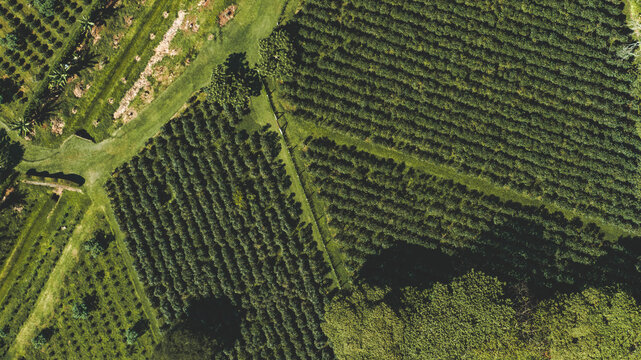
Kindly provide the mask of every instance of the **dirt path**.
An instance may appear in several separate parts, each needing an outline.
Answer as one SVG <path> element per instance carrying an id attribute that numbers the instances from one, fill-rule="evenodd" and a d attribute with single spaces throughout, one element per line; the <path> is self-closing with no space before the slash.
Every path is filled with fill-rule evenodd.
<path id="1" fill-rule="evenodd" d="M 170 55 L 171 51 L 169 45 L 177 33 L 184 20 L 186 13 L 184 10 L 180 10 L 176 19 L 163 37 L 163 39 L 157 46 L 154 51 L 154 55 L 150 59 L 142 73 L 140 74 L 139 78 L 120 101 L 119 107 L 113 115 L 114 119 L 120 119 L 127 111 L 131 102 L 133 101 L 141 89 L 150 85 L 148 77 L 152 75 L 155 65 L 161 61 L 166 55 Z M 132 119 L 128 116 L 125 116 L 123 122 L 127 122 Z"/>
<path id="2" fill-rule="evenodd" d="M 58 184 L 54 183 L 43 182 L 27 180 L 23 180 L 22 182 L 28 184 L 42 186 L 50 187 L 55 189 L 61 192 L 63 190 L 78 192 L 83 193 L 82 189 L 65 185 Z"/>

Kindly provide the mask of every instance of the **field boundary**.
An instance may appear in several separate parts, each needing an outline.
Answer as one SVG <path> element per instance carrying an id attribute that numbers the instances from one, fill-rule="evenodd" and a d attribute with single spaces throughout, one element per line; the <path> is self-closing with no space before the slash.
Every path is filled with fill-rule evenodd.
<path id="1" fill-rule="evenodd" d="M 507 187 L 499 187 L 483 179 L 463 174 L 448 166 L 433 163 L 401 151 L 361 140 L 352 136 L 341 133 L 335 130 L 319 126 L 307 120 L 297 118 L 293 121 L 288 121 L 288 127 L 295 128 L 298 132 L 317 137 L 328 137 L 340 145 L 356 146 L 360 150 L 370 153 L 379 157 L 390 158 L 398 162 L 432 175 L 451 180 L 487 195 L 494 195 L 505 201 L 512 201 L 531 206 L 544 206 L 551 212 L 560 211 L 567 219 L 578 218 L 585 224 L 594 223 L 600 227 L 605 234 L 605 240 L 616 241 L 619 237 L 629 235 L 637 236 L 641 234 L 607 222 L 601 219 L 588 216 L 543 200 L 530 197 Z M 303 140 L 298 138 L 300 142 L 295 145 L 300 146 Z"/>
<path id="2" fill-rule="evenodd" d="M 291 178 L 299 186 L 293 185 L 292 193 L 301 192 L 302 205 L 309 214 L 317 242 L 321 244 L 324 252 L 327 255 L 328 263 L 339 290 L 341 290 L 349 281 L 347 276 L 339 276 L 339 269 L 341 274 L 345 274 L 345 270 L 342 261 L 338 262 L 335 257 L 340 255 L 329 251 L 327 244 L 327 239 L 323 236 L 318 223 L 318 218 L 309 200 L 304 186 L 300 177 L 298 168 L 289 149 L 290 145 L 286 135 L 281 128 L 276 113 L 276 111 L 267 82 L 263 82 L 264 86 L 264 91 L 260 94 L 264 93 L 269 104 L 272 117 L 265 114 L 265 121 L 277 129 L 281 140 L 281 156 L 286 164 L 291 164 Z"/>

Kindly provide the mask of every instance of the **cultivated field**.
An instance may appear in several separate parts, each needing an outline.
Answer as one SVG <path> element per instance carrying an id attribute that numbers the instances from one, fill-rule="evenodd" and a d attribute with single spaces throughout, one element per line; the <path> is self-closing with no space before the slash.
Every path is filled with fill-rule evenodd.
<path id="1" fill-rule="evenodd" d="M 638 229 L 638 154 L 641 144 L 636 128 L 639 118 L 634 98 L 635 78 L 632 61 L 619 58 L 616 50 L 633 41 L 622 14 L 624 4 L 615 0 L 599 2 L 598 8 L 591 2 L 581 2 L 571 5 L 556 1 L 514 1 L 492 5 L 488 2 L 438 0 L 409 2 L 358 0 L 339 8 L 333 0 L 307 2 L 303 14 L 298 18 L 302 63 L 292 81 L 284 87 L 286 96 L 296 108 L 296 116 L 359 138 L 397 149 L 430 162 L 448 165 L 462 174 L 476 176 L 534 197 L 631 229 Z"/>
<path id="2" fill-rule="evenodd" d="M 230 350 L 225 351 L 226 357 L 233 358 L 256 356 L 278 359 L 320 358 L 325 353 L 331 354 L 319 325 L 322 318 L 325 295 L 323 290 L 331 280 L 324 278 L 328 271 L 308 225 L 299 222 L 300 208 L 288 190 L 291 183 L 278 156 L 280 151 L 277 134 L 266 129 L 249 134 L 235 130 L 234 126 L 239 120 L 206 104 L 195 103 L 182 117 L 170 122 L 148 148 L 130 162 L 117 170 L 107 186 L 118 218 L 127 234 L 129 249 L 134 255 L 137 270 L 146 285 L 153 304 L 159 307 L 166 320 L 170 321 L 187 313 L 190 298 L 227 297 L 244 317 L 240 324 L 240 341 Z"/>

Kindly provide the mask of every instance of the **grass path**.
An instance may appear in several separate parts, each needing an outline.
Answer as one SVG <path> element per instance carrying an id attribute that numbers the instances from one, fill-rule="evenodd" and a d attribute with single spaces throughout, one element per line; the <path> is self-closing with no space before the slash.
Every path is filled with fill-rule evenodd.
<path id="1" fill-rule="evenodd" d="M 71 238 L 65 247 L 62 253 L 39 295 L 37 300 L 27 320 L 21 328 L 17 336 L 13 345 L 8 352 L 10 356 L 18 353 L 22 353 L 43 323 L 53 312 L 57 304 L 60 290 L 59 284 L 63 283 L 64 276 L 74 268 L 77 259 L 73 254 L 79 252 L 81 243 L 93 232 L 93 221 L 97 216 L 95 207 L 90 207 L 76 227 L 73 232 Z"/>
<path id="2" fill-rule="evenodd" d="M 569 219 L 576 217 L 580 218 L 584 224 L 592 222 L 599 226 L 604 231 L 606 240 L 616 241 L 619 237 L 629 235 L 641 235 L 637 233 L 616 225 L 606 222 L 601 219 L 587 216 L 576 211 L 559 206 L 553 203 L 536 198 L 529 197 L 513 189 L 497 186 L 484 179 L 460 173 L 451 167 L 430 162 L 398 150 L 358 139 L 331 129 L 318 126 L 312 122 L 298 119 L 288 122 L 287 133 L 291 138 L 294 146 L 300 151 L 304 145 L 303 141 L 309 136 L 330 138 L 340 145 L 352 146 L 380 157 L 391 158 L 398 162 L 403 162 L 408 166 L 459 183 L 484 194 L 497 196 L 503 201 L 511 201 L 531 206 L 539 207 L 543 206 L 552 212 L 558 211 L 562 213 Z"/>
<path id="3" fill-rule="evenodd" d="M 284 162 L 285 169 L 292 181 L 292 190 L 297 200 L 302 206 L 302 219 L 312 225 L 313 235 L 315 239 L 324 251 L 323 252 L 327 257 L 326 261 L 330 267 L 334 279 L 334 283 L 340 291 L 349 281 L 349 277 L 344 266 L 337 249 L 329 248 L 327 240 L 322 234 L 318 224 L 317 217 L 312 208 L 309 201 L 305 190 L 300 179 L 298 170 L 289 150 L 289 145 L 286 137 L 278 123 L 271 100 L 267 92 L 269 90 L 263 90 L 258 98 L 252 100 L 251 108 L 251 112 L 254 122 L 261 125 L 268 124 L 279 133 L 281 148 L 279 156 Z"/>

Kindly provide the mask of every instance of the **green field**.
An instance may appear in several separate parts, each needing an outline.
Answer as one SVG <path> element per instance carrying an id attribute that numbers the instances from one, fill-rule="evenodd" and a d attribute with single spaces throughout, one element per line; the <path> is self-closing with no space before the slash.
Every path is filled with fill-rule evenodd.
<path id="1" fill-rule="evenodd" d="M 281 0 L 269 1 L 125 0 L 105 3 L 79 41 L 80 19 L 99 2 L 71 0 L 58 7 L 59 13 L 44 17 L 28 0 L 15 0 L 0 7 L 0 81 L 17 81 L 16 100 L 0 104 L 0 124 L 25 151 L 14 172 L 0 143 L 0 200 L 0 247 L 0 359 L 173 359 L 183 352 L 219 359 L 605 359 L 641 359 L 639 288 L 641 242 L 639 78 L 641 26 L 638 1 L 472 0 Z M 184 11 L 185 20 L 141 92 L 131 101 L 126 121 L 113 119 L 121 100 L 140 76 L 166 32 Z M 56 106 L 33 133 L 19 134 L 15 125 L 36 92 Z M 64 54 L 83 54 L 90 60 L 60 86 L 45 90 L 47 72 Z M 6 46 L 19 22 L 44 24 L 16 50 Z M 285 63 L 287 73 L 269 75 L 269 61 Z M 222 28 L 217 21 L 233 4 L 234 17 Z M 270 46 L 282 46 L 292 52 L 266 58 Z M 105 249 L 94 254 L 85 246 L 98 237 Z M 61 118 L 65 125 L 61 135 L 53 134 L 51 120 Z"/>

